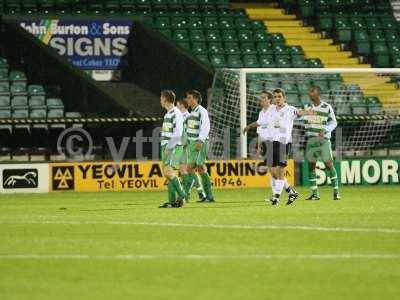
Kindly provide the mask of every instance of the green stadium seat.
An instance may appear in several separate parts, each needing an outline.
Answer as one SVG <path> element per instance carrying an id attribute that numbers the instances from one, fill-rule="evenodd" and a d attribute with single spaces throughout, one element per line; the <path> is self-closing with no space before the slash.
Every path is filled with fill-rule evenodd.
<path id="1" fill-rule="evenodd" d="M 7 96 L 2 95 L 1 97 L 0 95 L 0 109 L 3 109 L 5 107 L 9 107 L 10 105 L 10 98 L 11 97 Z"/>
<path id="2" fill-rule="evenodd" d="M 225 50 L 222 44 L 223 43 L 217 42 L 213 42 L 208 44 L 208 52 L 211 54 L 224 54 L 225 52 Z"/>
<path id="3" fill-rule="evenodd" d="M 214 30 L 219 28 L 218 18 L 214 17 L 205 17 L 204 19 L 203 26 L 204 28 Z"/>
<path id="4" fill-rule="evenodd" d="M 320 59 L 316 58 L 312 59 L 308 59 L 306 60 L 307 62 L 308 67 L 313 68 L 322 68 L 323 66 L 323 65 Z"/>
<path id="5" fill-rule="evenodd" d="M 203 54 L 201 55 L 196 55 L 197 59 L 198 59 L 202 62 L 206 64 L 210 64 L 210 63 L 209 59 L 207 55 L 203 55 Z"/>
<path id="6" fill-rule="evenodd" d="M 369 36 L 371 41 L 374 42 L 385 42 L 386 40 L 385 36 L 383 32 L 379 30 L 373 30 L 375 31 L 370 31 Z"/>
<path id="7" fill-rule="evenodd" d="M 300 13 L 303 18 L 308 18 L 313 16 L 314 14 L 315 7 L 313 1 L 311 0 L 301 0 L 299 4 L 300 8 L 299 6 Z"/>
<path id="8" fill-rule="evenodd" d="M 25 83 L 21 82 L 16 82 L 12 84 L 10 88 L 10 91 L 13 96 L 26 96 L 27 94 L 26 87 Z"/>
<path id="9" fill-rule="evenodd" d="M 189 17 L 187 26 L 188 28 L 193 30 L 197 29 L 201 29 L 203 27 L 203 23 L 201 18 L 199 17 Z"/>
<path id="10" fill-rule="evenodd" d="M 354 32 L 354 40 L 357 42 L 369 42 L 370 39 L 369 36 L 368 32 L 365 30 L 357 30 L 355 31 Z"/>
<path id="11" fill-rule="evenodd" d="M 169 17 L 158 17 L 155 19 L 154 26 L 158 29 L 165 29 L 170 27 L 170 21 Z"/>
<path id="12" fill-rule="evenodd" d="M 299 68 L 303 68 L 307 67 L 307 64 L 305 60 L 304 56 L 296 55 L 291 57 L 291 63 L 292 67 Z"/>
<path id="13" fill-rule="evenodd" d="M 335 90 L 339 89 L 342 85 L 342 81 L 338 80 L 330 80 L 328 81 L 329 83 L 329 89 L 331 90 Z"/>
<path id="14" fill-rule="evenodd" d="M 313 80 L 313 85 L 318 86 L 320 87 L 322 92 L 325 93 L 329 90 L 329 84 L 327 80 L 322 79 L 320 80 Z"/>
<path id="15" fill-rule="evenodd" d="M 227 55 L 227 66 L 230 68 L 241 68 L 243 65 L 240 55 Z"/>
<path id="16" fill-rule="evenodd" d="M 8 63 L 7 59 L 6 59 L 2 57 L 0 57 L 0 69 L 8 69 Z"/>
<path id="17" fill-rule="evenodd" d="M 304 56 L 304 52 L 301 46 L 288 46 L 287 48 L 291 56 Z"/>
<path id="18" fill-rule="evenodd" d="M 371 47 L 369 42 L 356 42 L 355 46 L 357 53 L 361 55 L 365 55 L 368 56 L 371 52 Z"/>
<path id="19" fill-rule="evenodd" d="M 333 21 L 331 17 L 320 17 L 319 20 L 319 28 L 321 31 L 325 31 L 330 32 L 332 30 L 333 26 Z"/>
<path id="20" fill-rule="evenodd" d="M 354 17 L 350 19 L 351 28 L 354 30 L 359 30 L 366 29 L 367 26 L 366 25 L 363 18 L 359 17 Z"/>
<path id="21" fill-rule="evenodd" d="M 251 30 L 239 30 L 238 33 L 238 40 L 241 42 L 251 42 L 253 41 L 252 32 Z"/>
<path id="22" fill-rule="evenodd" d="M 236 32 L 235 30 L 224 30 L 222 33 L 222 40 L 225 42 L 235 42 L 237 41 L 237 37 Z"/>
<path id="23" fill-rule="evenodd" d="M 35 108 L 30 111 L 29 116 L 31 118 L 45 118 L 47 117 L 47 113 L 46 109 L 39 109 Z"/>
<path id="24" fill-rule="evenodd" d="M 257 51 L 255 47 L 254 43 L 242 43 L 240 48 L 243 55 L 244 54 L 257 54 Z"/>
<path id="25" fill-rule="evenodd" d="M 392 56 L 392 67 L 397 68 L 399 68 L 400 66 L 400 55 L 396 56 Z"/>
<path id="26" fill-rule="evenodd" d="M 378 18 L 377 18 L 369 17 L 371 18 L 366 18 L 366 25 L 369 30 L 374 30 L 381 29 L 383 27 L 381 23 Z"/>
<path id="27" fill-rule="evenodd" d="M 381 114 L 382 112 L 382 105 L 377 97 L 370 97 L 372 96 L 368 97 L 367 96 L 366 100 L 368 108 L 368 113 L 371 114 Z"/>
<path id="28" fill-rule="evenodd" d="M 256 20 L 252 20 L 254 21 L 251 21 L 251 28 L 254 30 L 252 31 L 257 30 L 264 30 L 265 32 L 266 28 L 266 27 L 263 21 Z"/>
<path id="29" fill-rule="evenodd" d="M 351 103 L 351 109 L 353 114 L 356 115 L 366 115 L 367 113 L 367 109 L 368 107 L 366 102 L 364 100 L 363 102 L 353 103 Z"/>
<path id="30" fill-rule="evenodd" d="M 162 29 L 164 30 L 159 30 L 162 35 L 168 37 L 168 38 L 172 38 L 172 30 L 168 29 Z"/>
<path id="31" fill-rule="evenodd" d="M 269 55 L 274 53 L 274 51 L 270 44 L 268 43 L 260 42 L 262 43 L 257 43 L 257 50 L 259 54 L 265 54 Z"/>
<path id="32" fill-rule="evenodd" d="M 257 31 L 253 31 L 253 40 L 256 42 L 268 42 L 270 41 L 270 37 L 269 36 L 265 30 L 255 30 Z"/>
<path id="33" fill-rule="evenodd" d="M 45 91 L 43 86 L 39 85 L 29 85 L 28 88 L 28 94 L 31 96 L 45 96 Z"/>
<path id="34" fill-rule="evenodd" d="M 1 109 L 0 112 L 0 119 L 10 119 L 11 117 L 11 110 L 9 109 Z"/>
<path id="35" fill-rule="evenodd" d="M 235 27 L 235 25 L 233 21 L 233 18 L 227 17 L 223 17 L 219 19 L 219 28 L 226 30 L 227 29 L 234 29 Z"/>
<path id="36" fill-rule="evenodd" d="M 0 69 L 0 81 L 7 81 L 9 80 L 8 73 L 8 69 Z"/>
<path id="37" fill-rule="evenodd" d="M 382 43 L 376 42 L 372 44 L 373 52 L 375 54 L 385 54 L 389 53 L 389 50 L 386 44 L 387 43 L 381 42 Z"/>
<path id="38" fill-rule="evenodd" d="M 28 107 L 28 101 L 26 96 L 16 96 L 12 98 L 11 103 L 11 107 L 14 109 L 27 109 Z"/>
<path id="39" fill-rule="evenodd" d="M 297 81 L 296 85 L 297 85 L 298 90 L 300 94 L 308 94 L 309 89 L 311 85 L 310 81 Z"/>
<path id="40" fill-rule="evenodd" d="M 291 67 L 291 64 L 289 56 L 277 56 L 276 59 L 276 64 L 278 68 L 287 68 Z"/>
<path id="41" fill-rule="evenodd" d="M 224 39 L 224 36 L 221 37 L 219 30 L 208 30 L 206 33 L 206 40 L 209 42 L 216 42 L 220 41 Z"/>
<path id="42" fill-rule="evenodd" d="M 195 54 L 207 54 L 208 51 L 206 43 L 200 42 L 196 42 L 192 44 L 192 46 L 191 51 Z"/>
<path id="43" fill-rule="evenodd" d="M 68 118 L 80 118 L 82 117 L 81 113 L 77 112 L 65 112 L 65 117 Z"/>
<path id="44" fill-rule="evenodd" d="M 389 31 L 385 31 L 384 33 L 386 42 L 389 43 L 394 42 L 398 42 L 399 40 L 399 36 L 397 32 L 398 31 L 390 30 Z"/>
<path id="45" fill-rule="evenodd" d="M 7 82 L 0 82 L 0 95 L 10 95 L 10 90 L 9 83 Z"/>
<path id="46" fill-rule="evenodd" d="M 216 68 L 223 68 L 227 66 L 224 55 L 211 55 L 210 57 L 210 61 L 213 67 L 214 66 Z"/>
<path id="47" fill-rule="evenodd" d="M 47 107 L 50 109 L 64 109 L 64 105 L 61 99 L 57 98 L 48 98 L 46 101 Z"/>
<path id="48" fill-rule="evenodd" d="M 47 118 L 63 118 L 64 116 L 64 109 L 60 108 L 52 108 L 48 110 L 47 114 Z"/>
<path id="49" fill-rule="evenodd" d="M 202 30 L 190 30 L 190 40 L 193 42 L 205 42 L 206 40 L 206 38 Z"/>
<path id="50" fill-rule="evenodd" d="M 188 24 L 185 18 L 183 17 L 173 17 L 170 24 L 171 24 L 171 28 L 172 27 L 175 29 L 186 29 L 188 26 Z"/>
<path id="51" fill-rule="evenodd" d="M 297 93 L 287 93 L 286 98 L 287 103 L 290 105 L 297 107 L 302 106 L 302 102 L 301 104 L 299 97 Z M 286 92 L 288 91 L 286 90 L 285 90 Z"/>
<path id="52" fill-rule="evenodd" d="M 261 54 L 263 55 L 259 55 L 259 59 L 260 67 L 267 68 L 272 68 L 276 67 L 275 61 L 274 60 L 273 55 L 267 55 Z"/>
<path id="53" fill-rule="evenodd" d="M 272 33 L 270 36 L 270 41 L 274 44 L 284 45 L 285 43 L 285 39 L 281 33 Z"/>
<path id="54" fill-rule="evenodd" d="M 289 50 L 287 46 L 279 44 L 277 44 L 273 46 L 273 51 L 275 55 L 289 55 Z"/>
<path id="55" fill-rule="evenodd" d="M 243 56 L 243 61 L 244 67 L 249 68 L 258 68 L 259 66 L 258 58 L 257 55 L 247 54 Z"/>
<path id="56" fill-rule="evenodd" d="M 12 118 L 17 119 L 23 119 L 21 118 L 25 119 L 29 117 L 29 113 L 28 109 L 17 109 L 19 110 L 14 110 L 12 113 Z"/>
<path id="57" fill-rule="evenodd" d="M 392 17 L 387 18 L 383 17 L 385 18 L 381 18 L 381 20 L 382 28 L 386 30 L 397 30 L 399 26 L 398 22 Z"/>
<path id="58" fill-rule="evenodd" d="M 180 48 L 188 50 L 191 50 L 191 47 L 189 42 L 176 42 L 176 46 L 177 44 Z"/>
<path id="59" fill-rule="evenodd" d="M 189 35 L 187 31 L 188 30 L 184 30 L 180 29 L 178 30 L 174 30 L 174 32 L 172 38 L 177 42 L 189 42 L 190 40 Z"/>
<path id="60" fill-rule="evenodd" d="M 20 71 L 12 71 L 9 73 L 9 77 L 10 81 L 15 82 L 19 82 L 26 83 L 27 79 L 25 73 Z"/>
<path id="61" fill-rule="evenodd" d="M 38 108 L 43 109 L 47 107 L 46 105 L 45 98 L 44 96 L 32 96 L 34 97 L 30 97 L 29 102 L 29 107 L 32 108 Z"/>
<path id="62" fill-rule="evenodd" d="M 298 92 L 296 85 L 293 84 L 293 82 L 288 82 L 282 81 L 281 88 L 283 88 L 285 90 L 286 94 L 296 94 L 297 96 Z"/>
<path id="63" fill-rule="evenodd" d="M 234 42 L 230 42 L 228 43 L 224 43 L 225 48 L 225 52 L 226 54 L 239 55 L 241 54 L 241 50 L 238 44 L 239 43 Z"/>
<path id="64" fill-rule="evenodd" d="M 375 54 L 373 59 L 374 61 L 374 65 L 377 67 L 390 67 L 390 56 L 385 54 Z"/>
<path id="65" fill-rule="evenodd" d="M 247 30 L 251 28 L 251 23 L 248 17 L 243 17 L 245 18 L 238 18 L 234 21 L 235 25 L 235 27 L 239 30 Z"/>

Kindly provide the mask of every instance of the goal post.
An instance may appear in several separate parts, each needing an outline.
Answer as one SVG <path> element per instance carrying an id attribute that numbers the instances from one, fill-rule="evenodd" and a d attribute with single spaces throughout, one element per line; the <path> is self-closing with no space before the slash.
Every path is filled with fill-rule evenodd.
<path id="1" fill-rule="evenodd" d="M 211 125 L 210 150 L 220 152 L 221 145 L 213 142 L 220 139 L 228 127 L 231 131 L 235 129 L 237 141 L 231 144 L 230 153 L 237 158 L 248 158 L 249 152 L 249 137 L 240 133 L 247 124 L 255 121 L 259 110 L 259 96 L 262 90 L 272 90 L 276 88 L 283 88 L 286 93 L 288 103 L 297 107 L 303 107 L 309 105 L 308 88 L 314 85 L 321 87 L 322 100 L 326 101 L 332 105 L 338 118 L 339 129 L 347 134 L 341 141 L 346 145 L 345 149 L 352 151 L 352 141 L 354 151 L 363 151 L 370 150 L 390 135 L 390 130 L 399 124 L 400 96 L 400 68 L 244 68 L 240 69 L 218 69 L 215 74 L 209 106 Z M 300 136 L 297 142 L 301 143 L 303 132 L 297 130 L 296 134 Z M 301 128 L 301 124 L 297 124 L 297 128 Z M 356 122 L 364 119 L 365 122 Z"/>

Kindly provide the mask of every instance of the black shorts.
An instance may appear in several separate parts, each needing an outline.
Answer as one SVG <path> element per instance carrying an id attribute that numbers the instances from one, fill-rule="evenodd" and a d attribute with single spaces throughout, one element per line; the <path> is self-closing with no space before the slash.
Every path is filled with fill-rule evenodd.
<path id="1" fill-rule="evenodd" d="M 268 167 L 274 167 L 279 166 L 286 167 L 287 165 L 287 160 L 291 150 L 291 143 L 285 144 L 275 141 L 263 141 L 261 144 L 261 154 L 264 159 L 264 161 Z"/>

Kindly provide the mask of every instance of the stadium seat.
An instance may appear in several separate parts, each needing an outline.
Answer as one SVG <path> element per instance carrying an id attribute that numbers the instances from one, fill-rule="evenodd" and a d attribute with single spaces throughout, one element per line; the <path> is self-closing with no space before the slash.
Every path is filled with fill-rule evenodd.
<path id="1" fill-rule="evenodd" d="M 254 43 L 242 43 L 240 49 L 241 49 L 241 53 L 244 54 L 257 54 L 257 51 L 254 45 Z"/>
<path id="2" fill-rule="evenodd" d="M 12 118 L 27 118 L 29 117 L 29 113 L 28 109 L 17 109 L 12 111 Z"/>
<path id="3" fill-rule="evenodd" d="M 219 55 L 215 54 L 210 56 L 210 61 L 213 66 L 217 68 L 222 68 L 227 66 L 224 55 Z"/>
<path id="4" fill-rule="evenodd" d="M 259 55 L 259 59 L 260 67 L 267 68 L 271 68 L 276 67 L 274 59 L 272 55 Z"/>
<path id="5" fill-rule="evenodd" d="M 206 43 L 196 42 L 192 44 L 192 48 L 191 49 L 194 54 L 206 54 L 208 52 Z"/>
<path id="6" fill-rule="evenodd" d="M 237 42 L 237 38 L 236 31 L 234 30 L 224 30 L 222 33 L 222 40 L 225 42 Z"/>
<path id="7" fill-rule="evenodd" d="M 26 86 L 26 82 L 15 82 L 11 85 L 10 90 L 11 94 L 14 96 L 25 96 L 27 95 Z"/>
<path id="8" fill-rule="evenodd" d="M 43 87 L 44 86 L 38 85 L 29 85 L 28 88 L 28 94 L 31 96 L 45 96 L 45 91 Z"/>
<path id="9" fill-rule="evenodd" d="M 205 42 L 206 40 L 205 36 L 202 30 L 190 30 L 190 40 L 193 42 Z"/>
<path id="10" fill-rule="evenodd" d="M 217 42 L 222 40 L 223 39 L 225 40 L 223 35 L 222 39 L 219 30 L 207 30 L 206 35 L 206 40 L 209 42 Z"/>
<path id="11" fill-rule="evenodd" d="M 77 112 L 66 112 L 65 115 L 66 118 L 80 118 L 82 117 L 81 113 Z"/>
<path id="12" fill-rule="evenodd" d="M 31 96 L 29 100 L 29 106 L 30 108 L 41 109 L 45 109 L 47 108 L 44 96 Z"/>
<path id="13" fill-rule="evenodd" d="M 60 118 L 64 117 L 64 109 L 58 108 L 52 108 L 48 110 L 47 114 L 47 118 Z"/>
<path id="14" fill-rule="evenodd" d="M 46 101 L 47 106 L 49 110 L 52 109 L 64 109 L 64 105 L 61 99 L 57 98 L 48 98 Z"/>
<path id="15" fill-rule="evenodd" d="M 255 68 L 259 67 L 259 63 L 258 60 L 257 55 L 247 54 L 243 56 L 243 61 L 244 67 L 249 68 Z"/>
<path id="16" fill-rule="evenodd" d="M 238 55 L 241 54 L 241 50 L 238 44 L 239 43 L 234 42 L 230 42 L 228 43 L 224 43 L 225 49 L 226 54 L 234 54 Z"/>
<path id="17" fill-rule="evenodd" d="M 240 55 L 227 55 L 227 66 L 230 68 L 241 68 L 243 65 Z"/>
<path id="18" fill-rule="evenodd" d="M 224 48 L 222 43 L 218 42 L 212 42 L 208 44 L 208 52 L 211 54 L 224 54 L 225 52 Z"/>
<path id="19" fill-rule="evenodd" d="M 29 116 L 31 118 L 45 118 L 47 117 L 47 113 L 46 109 L 41 109 L 35 108 L 30 111 Z"/>

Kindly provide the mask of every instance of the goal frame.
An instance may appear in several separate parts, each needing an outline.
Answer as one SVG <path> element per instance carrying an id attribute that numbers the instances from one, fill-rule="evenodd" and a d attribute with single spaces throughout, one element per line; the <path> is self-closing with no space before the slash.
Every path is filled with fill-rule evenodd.
<path id="1" fill-rule="evenodd" d="M 247 74 L 250 73 L 254 74 L 259 73 L 282 74 L 295 74 L 299 73 L 316 74 L 348 73 L 390 74 L 400 74 L 400 68 L 242 68 L 240 69 L 224 68 L 217 71 L 225 71 L 223 70 L 239 72 L 239 85 L 240 107 L 240 126 L 241 132 L 247 125 L 247 93 L 246 84 Z M 247 135 L 240 134 L 240 156 L 242 159 L 246 159 L 248 155 L 247 146 Z"/>

